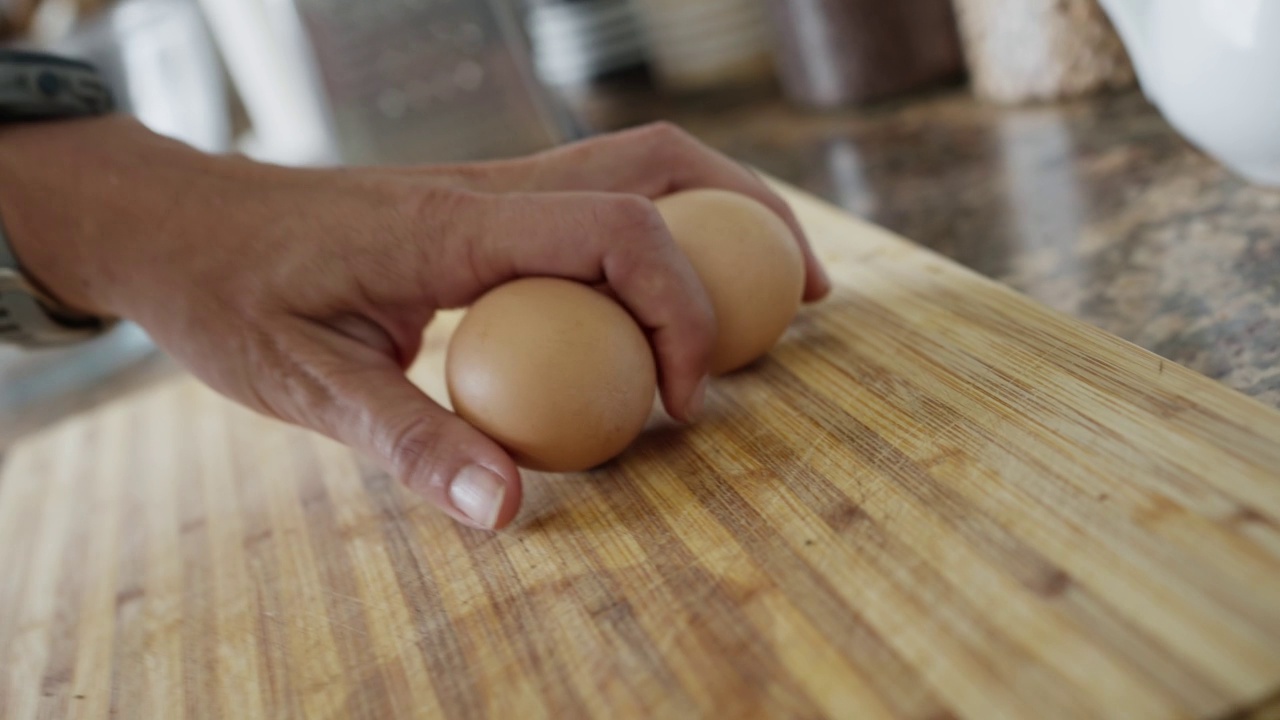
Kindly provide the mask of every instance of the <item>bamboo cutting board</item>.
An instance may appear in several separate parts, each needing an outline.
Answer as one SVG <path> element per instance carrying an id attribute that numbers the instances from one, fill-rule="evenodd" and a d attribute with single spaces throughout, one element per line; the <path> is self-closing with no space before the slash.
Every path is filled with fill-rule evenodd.
<path id="1" fill-rule="evenodd" d="M 784 343 L 759 367 L 715 385 L 706 421 L 689 431 L 658 424 L 619 462 L 590 475 L 528 478 L 527 506 L 515 529 L 494 536 L 453 525 L 335 444 L 251 415 L 182 378 L 33 436 L 8 456 L 0 479 L 0 717 L 241 718 L 541 717 L 1136 718 L 1212 717 L 1266 705 L 1280 688 L 1280 415 L 1183 368 L 1052 312 L 884 232 L 793 192 L 792 199 L 839 283 L 832 301 L 806 311 Z M 448 317 L 433 329 L 417 375 L 437 396 Z"/>

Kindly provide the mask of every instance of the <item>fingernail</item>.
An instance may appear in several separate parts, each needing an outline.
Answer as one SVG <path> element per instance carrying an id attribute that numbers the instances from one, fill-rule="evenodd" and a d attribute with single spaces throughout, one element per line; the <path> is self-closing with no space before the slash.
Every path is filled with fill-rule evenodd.
<path id="1" fill-rule="evenodd" d="M 704 411 L 709 382 L 709 377 L 704 376 L 695 390 L 687 409 L 687 416 L 690 421 L 696 420 Z"/>
<path id="2" fill-rule="evenodd" d="M 473 465 L 463 469 L 454 478 L 449 489 L 449 498 L 455 508 L 481 527 L 488 529 L 494 529 L 503 505 L 506 488 L 506 484 L 501 477 L 484 467 Z"/>

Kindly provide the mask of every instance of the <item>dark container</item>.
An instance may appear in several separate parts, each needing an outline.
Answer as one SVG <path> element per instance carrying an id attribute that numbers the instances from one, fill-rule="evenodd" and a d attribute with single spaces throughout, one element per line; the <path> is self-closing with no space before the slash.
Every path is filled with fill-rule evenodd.
<path id="1" fill-rule="evenodd" d="M 878 100 L 964 77 L 963 53 L 951 0 L 769 0 L 777 48 L 776 61 L 784 90 L 792 102 L 814 108 L 827 108 Z"/>

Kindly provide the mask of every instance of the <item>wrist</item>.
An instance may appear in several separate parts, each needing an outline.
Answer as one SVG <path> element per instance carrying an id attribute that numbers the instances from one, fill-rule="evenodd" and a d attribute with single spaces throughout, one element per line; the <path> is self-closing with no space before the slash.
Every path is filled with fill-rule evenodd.
<path id="1" fill-rule="evenodd" d="M 176 162 L 197 162 L 202 156 L 194 150 L 155 135 L 131 118 L 115 115 L 88 119 L 19 124 L 0 128 L 0 219 L 12 250 L 27 276 L 47 294 L 72 311 L 111 318 L 125 314 L 120 289 L 127 284 L 128 259 L 144 234 L 152 231 L 164 208 L 171 206 L 177 189 L 164 177 Z"/>

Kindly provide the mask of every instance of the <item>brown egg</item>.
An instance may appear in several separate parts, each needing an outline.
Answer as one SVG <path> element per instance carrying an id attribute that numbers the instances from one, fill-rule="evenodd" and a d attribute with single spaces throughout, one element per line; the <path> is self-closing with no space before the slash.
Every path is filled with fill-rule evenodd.
<path id="1" fill-rule="evenodd" d="M 692 263 L 710 297 L 720 330 L 711 363 L 713 374 L 724 374 L 740 368 L 767 354 L 787 329 L 801 306 L 805 279 L 803 256 L 793 233 L 783 220 L 758 201 L 731 192 L 707 189 L 682 192 L 655 202 L 676 241 Z"/>
<path id="2" fill-rule="evenodd" d="M 651 348 L 642 330 L 622 306 L 586 285 L 560 279 L 532 278 L 515 281 L 492 290 L 473 305 L 451 338 L 446 361 L 446 379 L 451 400 L 456 413 L 505 447 L 522 467 L 560 473 L 586 470 L 615 457 L 640 434 L 651 410 L 656 390 L 656 370 Z"/>

